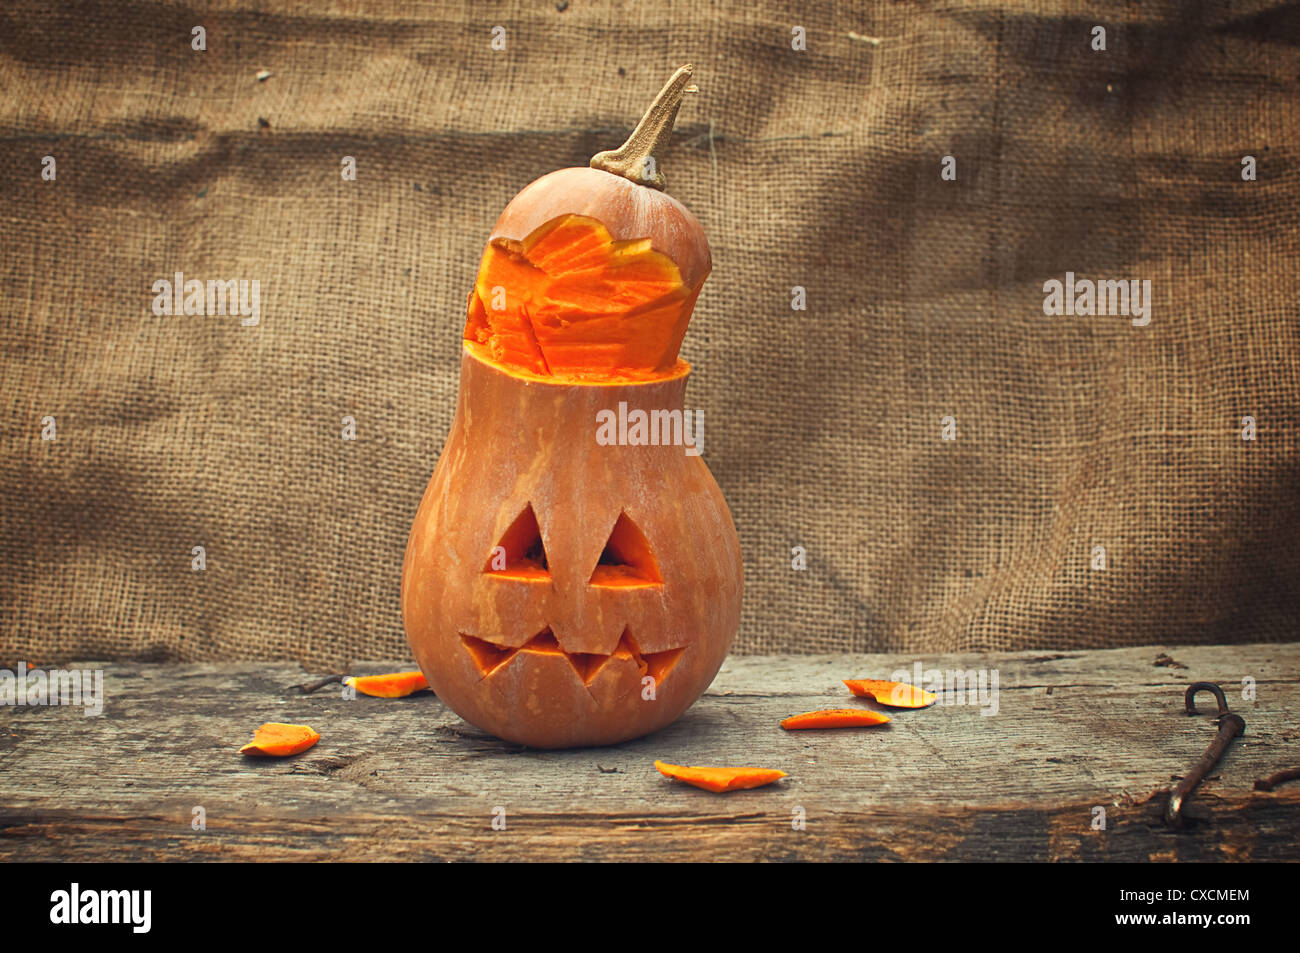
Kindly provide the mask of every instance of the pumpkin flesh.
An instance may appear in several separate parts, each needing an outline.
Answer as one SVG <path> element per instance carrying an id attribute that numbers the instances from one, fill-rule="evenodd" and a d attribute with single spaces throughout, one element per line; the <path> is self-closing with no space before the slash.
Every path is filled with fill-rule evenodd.
<path id="1" fill-rule="evenodd" d="M 486 249 L 471 298 L 464 338 L 485 346 L 493 361 L 559 380 L 619 381 L 651 379 L 673 369 L 699 289 L 687 287 L 671 258 L 654 250 L 648 238 L 616 241 L 602 223 L 586 216 L 564 215 L 541 225 L 520 242 L 502 238 L 493 239 Z"/>

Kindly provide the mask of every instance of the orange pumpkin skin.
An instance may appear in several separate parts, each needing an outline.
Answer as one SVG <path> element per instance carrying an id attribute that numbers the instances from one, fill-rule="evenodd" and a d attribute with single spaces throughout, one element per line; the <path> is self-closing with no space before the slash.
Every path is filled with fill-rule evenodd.
<path id="1" fill-rule="evenodd" d="M 457 408 L 447 441 L 417 513 L 408 543 L 402 578 L 402 613 L 412 651 L 434 692 L 465 720 L 503 739 L 545 749 L 610 744 L 638 737 L 669 725 L 703 693 L 720 668 L 740 623 L 743 579 L 739 540 L 721 492 L 701 457 L 687 455 L 682 446 L 601 445 L 596 439 L 598 411 L 682 410 L 689 367 L 684 361 L 658 379 L 639 382 L 588 383 L 559 382 L 494 364 L 480 345 L 465 343 Z M 621 518 L 631 522 L 647 542 L 658 583 L 591 584 L 611 532 Z M 491 568 L 493 550 L 530 505 L 545 549 L 546 571 L 500 572 Z"/>

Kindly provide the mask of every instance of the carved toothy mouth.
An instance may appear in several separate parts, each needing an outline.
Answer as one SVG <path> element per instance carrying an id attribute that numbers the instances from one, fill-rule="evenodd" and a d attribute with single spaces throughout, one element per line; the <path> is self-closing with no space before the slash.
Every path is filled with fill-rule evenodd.
<path id="1" fill-rule="evenodd" d="M 612 655 L 566 652 L 548 627 L 519 647 L 502 646 L 480 638 L 461 633 L 462 642 L 480 673 L 481 678 L 488 678 L 503 669 L 520 654 L 561 655 L 566 659 L 584 685 L 590 686 L 610 660 L 618 658 L 631 660 L 637 665 L 642 677 L 650 676 L 658 686 L 676 664 L 685 647 L 676 648 L 654 653 L 642 653 L 626 628 Z"/>

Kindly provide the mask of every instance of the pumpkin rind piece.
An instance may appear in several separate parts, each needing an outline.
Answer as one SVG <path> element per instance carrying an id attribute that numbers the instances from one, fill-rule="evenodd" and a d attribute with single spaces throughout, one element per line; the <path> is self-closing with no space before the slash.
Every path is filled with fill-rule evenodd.
<path id="1" fill-rule="evenodd" d="M 350 676 L 344 679 L 344 684 L 351 686 L 358 692 L 372 697 L 387 698 L 398 698 L 405 697 L 428 688 L 428 684 L 422 672 L 415 671 L 358 677 Z"/>
<path id="2" fill-rule="evenodd" d="M 871 679 L 844 679 L 844 683 L 855 696 L 871 698 L 880 704 L 900 708 L 923 708 L 933 704 L 937 698 L 935 694 L 905 683 Z"/>
<path id="3" fill-rule="evenodd" d="M 892 720 L 888 715 L 867 709 L 825 709 L 791 716 L 781 721 L 781 726 L 787 730 L 852 728 L 857 727 L 872 727 L 885 724 Z"/>
<path id="4" fill-rule="evenodd" d="M 766 785 L 787 776 L 784 771 L 749 767 L 712 767 L 675 765 L 656 760 L 653 765 L 665 776 L 716 793 L 755 788 Z"/>
<path id="5" fill-rule="evenodd" d="M 321 736 L 309 726 L 283 723 L 266 723 L 256 729 L 253 740 L 240 748 L 240 753 L 249 756 L 285 757 L 297 754 L 310 748 L 318 742 Z"/>

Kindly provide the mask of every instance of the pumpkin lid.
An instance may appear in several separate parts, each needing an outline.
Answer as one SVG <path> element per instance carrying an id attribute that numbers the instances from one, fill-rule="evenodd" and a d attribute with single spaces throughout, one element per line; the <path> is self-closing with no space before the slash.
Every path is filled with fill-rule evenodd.
<path id="1" fill-rule="evenodd" d="M 667 139 L 693 71 L 688 65 L 675 72 L 622 147 L 593 156 L 590 167 L 560 169 L 529 184 L 507 205 L 492 231 L 469 303 L 465 340 L 482 345 L 494 360 L 535 374 L 565 379 L 624 381 L 658 377 L 673 369 L 696 298 L 712 266 L 708 244 L 698 220 L 682 203 L 662 191 L 665 181 L 654 155 Z"/>

